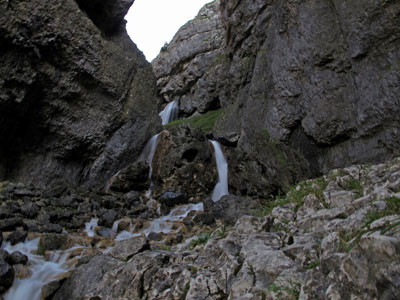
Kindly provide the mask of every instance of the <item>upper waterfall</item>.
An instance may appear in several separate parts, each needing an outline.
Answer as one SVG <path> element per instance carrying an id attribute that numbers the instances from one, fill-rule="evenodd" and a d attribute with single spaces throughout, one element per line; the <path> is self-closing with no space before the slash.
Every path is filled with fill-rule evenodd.
<path id="1" fill-rule="evenodd" d="M 162 125 L 165 125 L 172 121 L 176 120 L 178 117 L 179 109 L 178 102 L 179 101 L 175 100 L 166 105 L 166 106 L 159 114 L 162 120 Z"/>

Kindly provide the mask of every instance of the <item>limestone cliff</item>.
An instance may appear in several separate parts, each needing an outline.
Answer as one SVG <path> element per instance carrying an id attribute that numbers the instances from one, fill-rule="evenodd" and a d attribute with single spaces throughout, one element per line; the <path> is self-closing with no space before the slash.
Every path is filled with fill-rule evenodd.
<path id="1" fill-rule="evenodd" d="M 69 0 L 23 1 L 0 1 L 0 141 L 0 178 L 30 182 L 43 186 L 58 180 L 73 184 L 101 185 L 122 166 L 136 158 L 146 141 L 157 129 L 159 122 L 157 114 L 158 104 L 155 87 L 155 79 L 150 66 L 126 34 L 124 16 L 134 0 L 104 1 Z"/>
<path id="2" fill-rule="evenodd" d="M 157 77 L 161 94 L 168 99 L 179 99 L 181 113 L 189 114 L 196 111 L 200 113 L 219 107 L 224 108 L 224 116 L 217 121 L 213 131 L 216 136 L 235 133 L 242 136 L 238 143 L 239 152 L 251 152 L 258 140 L 259 133 L 264 133 L 273 141 L 280 141 L 305 157 L 313 174 L 325 173 L 333 168 L 368 161 L 379 161 L 399 153 L 400 129 L 399 49 L 400 5 L 396 0 L 383 2 L 374 0 L 345 2 L 338 0 L 277 1 L 221 0 L 205 7 L 198 17 L 183 27 L 172 41 L 152 64 Z M 214 47 L 204 47 L 195 56 L 187 45 L 192 40 L 198 41 L 205 17 L 211 20 L 208 35 L 201 35 L 202 41 L 214 41 Z M 168 57 L 173 66 L 167 71 L 160 67 Z"/>

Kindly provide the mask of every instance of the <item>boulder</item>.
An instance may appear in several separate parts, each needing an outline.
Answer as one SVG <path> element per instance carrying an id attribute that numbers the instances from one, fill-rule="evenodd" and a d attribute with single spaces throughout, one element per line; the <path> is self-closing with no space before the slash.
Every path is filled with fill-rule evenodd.
<path id="1" fill-rule="evenodd" d="M 170 192 L 168 191 L 161 195 L 157 200 L 161 205 L 161 209 L 163 214 L 167 214 L 170 210 L 173 207 L 177 205 L 183 204 L 187 204 L 188 202 L 188 198 L 185 192 L 178 191 L 176 192 Z"/>
<path id="2" fill-rule="evenodd" d="M 20 252 L 19 251 L 15 251 L 8 256 L 6 260 L 10 265 L 22 264 L 23 265 L 27 264 L 28 260 L 28 257 Z"/>
<path id="3" fill-rule="evenodd" d="M 160 133 L 152 165 L 152 178 L 155 184 L 153 192 L 156 196 L 161 195 L 166 191 L 180 191 L 185 193 L 188 198 L 194 197 L 200 200 L 211 192 L 216 182 L 217 174 L 215 166 L 215 161 L 211 151 L 211 147 L 207 139 L 200 130 L 189 125 L 182 125 L 168 129 L 170 131 L 164 131 Z"/>
<path id="4" fill-rule="evenodd" d="M 12 286 L 15 276 L 15 272 L 12 266 L 9 265 L 6 261 L 6 260 L 1 257 L 0 258 L 0 294 L 4 293 L 6 291 Z"/>
<path id="5" fill-rule="evenodd" d="M 131 238 L 126 240 L 118 241 L 116 242 L 114 247 L 110 253 L 111 256 L 115 258 L 120 260 L 127 261 L 132 257 L 137 254 L 146 250 L 149 250 L 150 248 L 149 242 L 147 238 L 143 237 L 139 238 Z"/>
<path id="6" fill-rule="evenodd" d="M 8 236 L 6 240 L 10 242 L 11 245 L 16 245 L 16 244 L 24 242 L 28 235 L 28 232 L 24 231 L 14 231 Z"/>
<path id="7" fill-rule="evenodd" d="M 35 218 L 37 215 L 40 209 L 35 203 L 31 202 L 26 202 L 21 208 L 21 210 L 22 214 L 29 218 Z"/>
<path id="8" fill-rule="evenodd" d="M 38 248 L 38 252 L 39 254 L 43 254 L 48 250 L 63 250 L 68 249 L 69 243 L 68 245 L 69 240 L 67 235 L 62 234 L 48 233 L 44 233 L 40 238 Z"/>
<path id="9" fill-rule="evenodd" d="M 111 228 L 118 217 L 118 213 L 116 211 L 112 210 L 105 210 L 100 213 L 98 224 L 100 224 L 99 225 Z"/>
<path id="10" fill-rule="evenodd" d="M 114 191 L 124 192 L 128 192 L 133 190 L 140 191 L 146 190 L 150 184 L 148 176 L 149 174 L 149 167 L 147 163 L 142 161 L 137 161 L 131 165 L 121 171 L 111 179 L 110 185 L 110 189 Z"/>
<path id="11" fill-rule="evenodd" d="M 231 195 L 227 195 L 222 197 L 219 201 L 215 202 L 208 197 L 204 202 L 204 213 L 212 215 L 216 219 L 220 219 L 226 224 L 231 225 L 235 224 L 238 219 L 244 215 L 255 215 L 256 211 L 260 206 L 259 202 L 250 198 L 243 197 Z"/>

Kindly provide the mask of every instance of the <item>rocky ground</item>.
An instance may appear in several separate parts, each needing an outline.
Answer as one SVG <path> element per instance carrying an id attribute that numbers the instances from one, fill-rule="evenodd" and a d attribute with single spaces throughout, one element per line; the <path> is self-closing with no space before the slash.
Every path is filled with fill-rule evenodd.
<path id="1" fill-rule="evenodd" d="M 82 195 L 61 195 L 64 191 L 58 191 L 59 195 L 39 195 L 39 191 L 29 187 L 8 183 L 1 186 L 2 198 L 8 197 L 1 207 L 1 221 L 2 231 L 8 230 L 3 239 L 16 244 L 26 238 L 40 237 L 39 250 L 43 255 L 57 249 L 65 250 L 77 244 L 86 248 L 68 254 L 76 257 L 77 266 L 75 270 L 43 288 L 46 299 L 278 299 L 399 299 L 400 242 L 400 158 L 379 165 L 359 165 L 333 170 L 323 177 L 304 181 L 290 188 L 287 194 L 263 203 L 239 196 L 225 196 L 216 204 L 208 199 L 204 201 L 204 212 L 192 213 L 183 221 L 175 222 L 173 233 L 141 235 L 123 241 L 114 241 L 115 232 L 110 229 L 115 219 L 125 216 L 116 229 L 120 232 L 132 223 L 148 222 L 152 215 L 116 214 L 109 219 L 101 216 L 95 237 L 87 237 L 82 231 L 83 222 L 88 220 L 92 211 L 119 211 L 110 209 L 111 204 L 125 203 L 126 208 L 140 207 L 123 196 L 99 195 L 100 203 Z M 2 252 L 1 269 L 2 287 L 4 291 L 12 282 L 10 278 L 24 274 L 22 265 L 27 263 L 23 255 Z M 51 198 L 54 206 L 44 205 Z M 29 231 L 25 234 L 17 229 Z"/>

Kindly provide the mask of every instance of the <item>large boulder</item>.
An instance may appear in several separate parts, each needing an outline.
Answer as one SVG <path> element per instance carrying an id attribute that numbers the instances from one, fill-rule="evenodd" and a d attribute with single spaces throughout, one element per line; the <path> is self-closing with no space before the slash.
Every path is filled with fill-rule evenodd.
<path id="1" fill-rule="evenodd" d="M 196 197 L 200 199 L 211 192 L 216 183 L 217 173 L 215 165 L 215 160 L 212 153 L 212 146 L 200 130 L 194 128 L 189 125 L 181 125 L 159 134 L 157 147 L 152 164 L 153 171 L 152 178 L 155 184 L 155 192 L 160 194 L 166 191 L 180 191 L 185 192 L 188 197 Z"/>
<path id="2" fill-rule="evenodd" d="M 149 178 L 149 167 L 147 163 L 142 161 L 137 161 L 119 172 L 111 178 L 110 183 L 110 189 L 115 191 L 124 192 L 128 192 L 133 190 L 136 191 L 142 191 L 147 189 L 150 185 Z"/>
<path id="3" fill-rule="evenodd" d="M 21 1 L 23 0 L 0 2 L 0 54 L 2 61 L 0 68 L 0 137 L 0 178 L 32 182 L 42 187 L 56 181 L 77 185 L 101 186 L 120 169 L 137 159 L 144 144 L 157 130 L 160 122 L 157 114 L 159 103 L 156 93 L 155 79 L 150 65 L 129 38 L 125 30 L 123 18 L 133 0 L 103 1 L 69 0 Z"/>
<path id="4" fill-rule="evenodd" d="M 8 253 L 1 249 L 0 250 L 0 295 L 6 291 L 11 287 L 15 277 L 15 272 L 13 267 L 8 264 L 6 260 L 9 256 Z"/>

